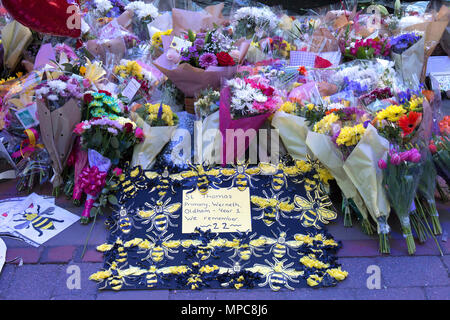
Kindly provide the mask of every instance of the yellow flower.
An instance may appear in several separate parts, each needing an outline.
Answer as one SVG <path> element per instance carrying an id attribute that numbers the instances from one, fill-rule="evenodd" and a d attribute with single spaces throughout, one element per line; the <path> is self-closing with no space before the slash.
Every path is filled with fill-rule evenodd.
<path id="1" fill-rule="evenodd" d="M 422 105 L 423 104 L 423 100 L 422 96 L 421 98 L 414 97 L 410 100 L 409 105 L 409 109 L 412 111 L 417 111 L 418 107 Z"/>
<path id="2" fill-rule="evenodd" d="M 286 101 L 280 108 L 280 110 L 286 113 L 291 113 L 291 114 L 295 112 L 296 108 L 296 104 L 292 102 L 288 101 Z"/>
<path id="3" fill-rule="evenodd" d="M 339 145 L 351 146 L 356 145 L 364 134 L 366 129 L 364 128 L 363 124 L 359 124 L 353 127 L 343 127 L 341 130 L 336 142 Z"/>
<path id="4" fill-rule="evenodd" d="M 87 68 L 85 66 L 81 66 L 79 72 L 80 70 L 80 75 L 84 76 L 86 73 Z"/>
<path id="5" fill-rule="evenodd" d="M 163 35 L 167 36 L 171 35 L 171 34 L 173 30 L 171 29 L 169 29 L 163 32 L 161 31 L 155 32 L 153 36 L 152 37 L 152 45 L 155 46 L 160 47 L 162 44 L 162 37 Z"/>
<path id="6" fill-rule="evenodd" d="M 378 112 L 377 114 L 377 118 L 378 120 L 382 120 L 386 119 L 389 121 L 393 122 L 397 122 L 400 118 L 402 116 L 407 113 L 406 112 L 406 111 L 402 106 L 392 105 L 385 109 Z"/>
<path id="7" fill-rule="evenodd" d="M 335 113 L 329 113 L 331 114 L 327 115 L 314 125 L 313 131 L 320 133 L 324 133 L 325 134 L 331 131 L 331 125 L 340 119 L 339 118 Z"/>
<path id="8" fill-rule="evenodd" d="M 311 103 L 309 104 L 306 105 L 306 107 L 309 108 L 307 109 L 311 111 L 315 109 L 315 105 Z"/>

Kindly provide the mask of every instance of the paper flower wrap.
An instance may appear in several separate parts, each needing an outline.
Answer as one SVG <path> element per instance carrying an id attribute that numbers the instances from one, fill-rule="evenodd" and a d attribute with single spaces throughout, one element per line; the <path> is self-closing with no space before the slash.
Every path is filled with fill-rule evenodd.
<path id="1" fill-rule="evenodd" d="M 422 37 L 419 41 L 403 52 L 404 53 L 399 54 L 392 52 L 391 55 L 392 58 L 395 63 L 395 67 L 397 71 L 401 76 L 403 80 L 407 83 L 415 83 L 421 79 L 422 69 L 418 66 L 423 66 L 425 57 L 424 56 L 424 38 Z"/>
<path id="2" fill-rule="evenodd" d="M 331 140 L 329 136 L 311 131 L 309 131 L 306 140 L 306 145 L 320 162 L 328 169 L 335 179 L 338 185 L 346 198 L 352 199 L 359 210 L 364 219 L 368 219 L 368 211 L 360 194 L 356 185 L 352 181 L 344 169 L 344 162 L 342 153 L 336 145 Z"/>
<path id="3" fill-rule="evenodd" d="M 221 163 L 220 150 L 221 149 L 222 137 L 219 130 L 220 124 L 220 112 L 216 111 L 205 118 L 201 121 L 196 121 L 195 123 L 197 135 L 197 139 L 198 146 L 196 150 L 196 156 L 199 160 L 198 163 L 219 164 Z"/>
<path id="4" fill-rule="evenodd" d="M 195 97 L 202 90 L 208 88 L 220 88 L 223 79 L 229 79 L 233 77 L 237 71 L 238 66 L 224 67 L 212 66 L 205 69 L 195 67 L 187 63 L 178 64 L 168 59 L 168 54 L 172 54 L 174 49 L 169 47 L 173 39 L 173 36 L 162 36 L 164 52 L 153 64 L 163 73 L 184 93 L 186 97 Z M 249 46 L 249 42 L 243 41 L 240 47 L 240 57 L 239 62 L 241 62 L 245 56 Z"/>

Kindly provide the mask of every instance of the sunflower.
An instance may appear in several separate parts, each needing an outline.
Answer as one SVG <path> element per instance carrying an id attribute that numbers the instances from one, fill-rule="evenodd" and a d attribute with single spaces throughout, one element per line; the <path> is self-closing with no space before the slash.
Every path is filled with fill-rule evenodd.
<path id="1" fill-rule="evenodd" d="M 413 132 L 422 119 L 422 114 L 417 112 L 411 111 L 408 115 L 404 115 L 398 120 L 398 124 L 401 129 L 403 132 L 403 136 L 407 136 Z"/>

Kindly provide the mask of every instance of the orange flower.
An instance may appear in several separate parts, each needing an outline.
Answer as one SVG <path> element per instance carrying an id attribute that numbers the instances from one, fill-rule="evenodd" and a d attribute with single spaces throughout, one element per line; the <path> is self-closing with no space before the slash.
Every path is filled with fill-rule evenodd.
<path id="1" fill-rule="evenodd" d="M 328 115 L 331 113 L 339 111 L 340 110 L 336 108 L 332 108 L 334 109 L 331 109 L 325 112 L 327 116 Z"/>
<path id="2" fill-rule="evenodd" d="M 422 114 L 417 112 L 411 111 L 408 115 L 404 115 L 398 120 L 398 124 L 401 129 L 403 132 L 403 136 L 406 136 L 412 133 L 420 122 L 421 122 L 422 118 Z"/>
<path id="3" fill-rule="evenodd" d="M 439 122 L 439 127 L 441 134 L 445 134 L 443 133 L 450 135 L 450 116 L 445 116 L 444 119 Z"/>
<path id="4" fill-rule="evenodd" d="M 298 68 L 298 73 L 299 71 L 300 75 L 306 76 L 307 75 L 307 71 L 305 67 L 303 66 L 302 66 Z"/>

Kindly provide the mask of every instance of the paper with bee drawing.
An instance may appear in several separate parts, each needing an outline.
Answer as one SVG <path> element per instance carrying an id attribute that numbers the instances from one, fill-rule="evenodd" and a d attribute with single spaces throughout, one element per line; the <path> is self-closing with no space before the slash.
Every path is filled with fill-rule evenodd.
<path id="1" fill-rule="evenodd" d="M 80 219 L 78 216 L 73 214 L 68 211 L 57 206 L 52 202 L 43 197 L 33 193 L 11 208 L 9 212 L 9 218 L 4 220 L 5 226 L 9 232 L 20 237 L 25 239 L 29 243 L 35 246 L 41 245 L 61 232 Z"/>
<path id="2" fill-rule="evenodd" d="M 182 224 L 182 233 L 193 233 L 197 227 L 205 231 L 210 230 L 215 233 L 245 232 L 252 231 L 250 201 L 250 192 L 248 188 L 242 191 L 235 188 L 229 189 L 225 188 L 219 189 L 211 189 L 205 194 L 201 194 L 198 190 L 191 192 L 184 190 L 183 195 Z"/>

